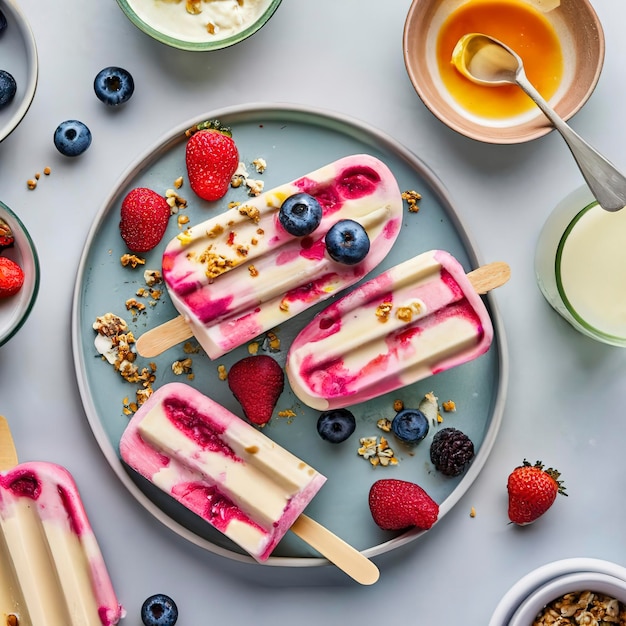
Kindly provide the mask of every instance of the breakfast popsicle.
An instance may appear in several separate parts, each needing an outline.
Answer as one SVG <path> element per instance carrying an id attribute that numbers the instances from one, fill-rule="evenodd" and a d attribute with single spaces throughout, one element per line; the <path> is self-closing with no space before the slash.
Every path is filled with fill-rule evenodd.
<path id="1" fill-rule="evenodd" d="M 83 506 L 76 484 L 68 471 L 59 465 L 45 462 L 27 462 L 19 464 L 6 418 L 0 416 L 0 623 L 24 626 L 109 626 L 118 623 L 125 613 L 115 595 L 103 557 Z"/>
<path id="2" fill-rule="evenodd" d="M 378 578 L 378 568 L 356 550 L 304 515 L 303 511 L 325 482 L 326 478 L 243 420 L 192 387 L 183 383 L 168 383 L 155 391 L 133 416 L 122 436 L 120 446 L 121 457 L 130 467 L 220 531 L 260 562 L 266 561 L 287 531 L 291 529 L 356 580 L 364 584 L 373 584 Z"/>
<path id="3" fill-rule="evenodd" d="M 300 400 L 318 410 L 340 408 L 376 397 L 473 359 L 487 351 L 492 341 L 493 329 L 488 311 L 479 295 L 506 282 L 509 276 L 509 267 L 504 262 L 487 265 L 467 275 L 458 261 L 450 254 L 441 250 L 433 250 L 421 254 L 390 269 L 363 284 L 319 313 L 295 338 L 287 355 L 286 372 L 292 389 Z"/>
<path id="4" fill-rule="evenodd" d="M 152 357 L 193 335 L 213 360 L 360 280 L 383 260 L 393 245 L 400 230 L 403 210 L 401 193 L 393 174 L 385 164 L 373 156 L 361 154 L 345 157 L 293 181 L 263 193 L 181 233 L 166 246 L 162 262 L 163 277 L 173 304 L 181 316 L 146 332 L 137 339 L 136 348 L 141 356 Z M 351 264 L 339 262 L 329 255 L 325 239 L 330 228 L 341 220 L 353 220 L 364 228 L 369 239 L 369 251 L 361 261 Z M 302 193 L 312 196 L 321 208 L 321 218 L 314 231 L 302 237 L 287 231 L 280 219 L 281 207 L 288 198 Z"/>

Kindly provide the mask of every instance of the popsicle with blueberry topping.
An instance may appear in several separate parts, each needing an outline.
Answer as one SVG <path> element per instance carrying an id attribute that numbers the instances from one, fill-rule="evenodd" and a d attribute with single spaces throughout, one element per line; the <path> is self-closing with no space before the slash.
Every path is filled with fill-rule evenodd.
<path id="1" fill-rule="evenodd" d="M 384 163 L 371 155 L 360 154 L 345 157 L 253 198 L 181 233 L 166 246 L 162 261 L 163 277 L 173 304 L 181 316 L 140 336 L 135 344 L 140 355 L 151 357 L 193 335 L 212 359 L 216 358 L 264 333 L 321 301 L 358 282 L 384 259 L 396 240 L 402 220 L 402 197 L 395 177 Z M 309 200 L 293 208 L 293 196 L 305 196 Z M 309 210 L 311 204 L 317 205 L 319 210 Z"/>

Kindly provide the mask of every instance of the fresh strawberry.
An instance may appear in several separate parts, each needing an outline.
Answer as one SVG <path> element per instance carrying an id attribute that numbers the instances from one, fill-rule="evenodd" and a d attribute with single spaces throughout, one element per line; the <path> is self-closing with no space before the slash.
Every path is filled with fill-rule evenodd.
<path id="1" fill-rule="evenodd" d="M 189 137 L 186 147 L 186 164 L 190 186 L 197 195 L 206 201 L 214 201 L 223 197 L 228 190 L 233 175 L 239 165 L 239 153 L 232 136 L 231 130 L 227 127 L 222 127 L 218 120 L 204 122 L 186 132 Z"/>
<path id="2" fill-rule="evenodd" d="M 135 188 L 130 191 L 123 200 L 121 207 L 120 233 L 128 248 L 132 252 L 142 253 L 151 250 L 161 241 L 167 226 L 170 214 L 170 208 L 165 198 L 149 188 Z"/>
<path id="3" fill-rule="evenodd" d="M 253 423 L 259 425 L 266 424 L 270 419 L 279 397 L 284 387 L 284 374 L 282 368 L 272 357 L 265 355 L 245 357 L 234 364 L 228 373 L 228 384 L 235 397 L 241 405 L 248 420 Z"/>
<path id="4" fill-rule="evenodd" d="M 508 478 L 507 487 L 509 499 L 508 512 L 510 521 L 519 525 L 525 525 L 533 522 L 547 511 L 553 504 L 558 494 L 566 495 L 564 486 L 559 479 L 560 473 L 552 468 L 544 469 L 543 464 L 538 460 L 533 466 L 525 459 L 522 465 L 514 469 Z"/>
<path id="5" fill-rule="evenodd" d="M 15 295 L 21 288 L 24 282 L 24 272 L 18 264 L 6 257 L 0 257 L 0 299 Z"/>
<path id="6" fill-rule="evenodd" d="M 11 229 L 7 222 L 0 217 L 0 251 L 6 248 L 11 248 L 14 244 L 14 237 Z"/>
<path id="7" fill-rule="evenodd" d="M 438 518 L 439 506 L 420 486 L 414 483 L 397 479 L 380 479 L 373 484 L 369 493 L 369 507 L 375 523 L 384 530 L 400 530 L 413 527 L 425 530 L 431 528 Z"/>

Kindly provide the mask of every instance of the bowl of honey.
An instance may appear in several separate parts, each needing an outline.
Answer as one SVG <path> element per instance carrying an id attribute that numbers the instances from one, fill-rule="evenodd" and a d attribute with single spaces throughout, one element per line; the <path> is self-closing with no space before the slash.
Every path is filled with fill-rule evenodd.
<path id="1" fill-rule="evenodd" d="M 533 140 L 550 132 L 553 127 L 536 105 L 517 85 L 486 86 L 474 83 L 460 73 L 452 62 L 452 53 L 459 39 L 469 33 L 483 33 L 499 40 L 514 50 L 522 59 L 528 79 L 563 119 L 568 120 L 582 107 L 592 94 L 599 79 L 604 60 L 605 44 L 601 23 L 589 0 L 413 0 L 406 19 L 403 35 L 403 50 L 406 69 L 415 90 L 428 109 L 440 120 L 454 130 L 472 139 L 495 144 L 514 144 Z"/>

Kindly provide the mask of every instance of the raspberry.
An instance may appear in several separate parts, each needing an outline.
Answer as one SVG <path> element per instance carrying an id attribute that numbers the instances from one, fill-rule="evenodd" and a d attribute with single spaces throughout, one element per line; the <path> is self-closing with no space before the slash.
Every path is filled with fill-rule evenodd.
<path id="1" fill-rule="evenodd" d="M 454 428 L 444 428 L 436 433 L 432 441 L 430 451 L 430 458 L 436 469 L 445 475 L 451 477 L 458 476 L 463 472 L 465 467 L 474 457 L 474 447 L 473 443 L 466 434 Z"/>

